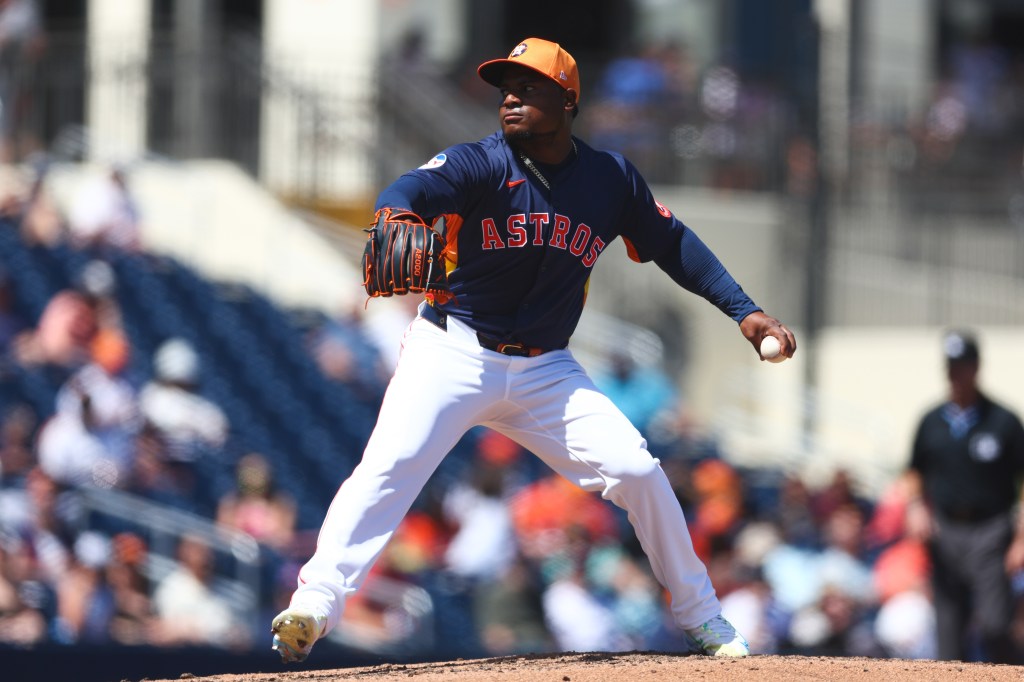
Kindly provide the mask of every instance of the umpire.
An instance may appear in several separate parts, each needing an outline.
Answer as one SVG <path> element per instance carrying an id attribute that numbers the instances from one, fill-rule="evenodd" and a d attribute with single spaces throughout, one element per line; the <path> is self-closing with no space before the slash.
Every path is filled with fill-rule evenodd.
<path id="1" fill-rule="evenodd" d="M 908 486 L 907 533 L 927 543 L 931 555 L 933 596 L 936 610 L 938 657 L 945 660 L 981 660 L 1004 663 L 1018 663 L 1009 629 L 1015 608 L 1010 576 L 1024 568 L 1024 504 L 1019 507 L 1021 478 L 1024 474 L 1024 428 L 1018 416 L 981 393 L 978 383 L 980 355 L 977 341 L 971 333 L 951 332 L 944 337 L 943 346 L 949 389 L 948 399 L 925 414 L 918 425 L 906 479 Z"/>

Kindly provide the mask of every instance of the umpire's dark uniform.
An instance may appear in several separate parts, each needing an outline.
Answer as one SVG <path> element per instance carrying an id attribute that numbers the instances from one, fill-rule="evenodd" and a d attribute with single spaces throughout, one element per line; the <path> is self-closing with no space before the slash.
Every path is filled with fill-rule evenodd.
<path id="1" fill-rule="evenodd" d="M 930 548 L 933 565 L 933 586 L 936 611 L 939 659 L 967 660 L 968 647 L 966 634 L 972 626 L 977 634 L 986 660 L 1011 663 L 1015 656 L 1009 633 L 1015 602 L 1003 561 L 1014 535 L 1013 508 L 1019 498 L 1018 485 L 1024 472 L 1024 429 L 1018 416 L 975 390 L 974 404 L 963 406 L 950 401 L 928 412 L 920 423 L 914 441 L 910 466 L 921 478 L 924 495 L 933 513 L 936 527 Z M 968 336 L 945 346 L 951 382 L 956 382 L 955 371 L 966 371 L 972 388 L 978 361 L 977 344 Z M 974 363 L 960 368 L 959 363 Z"/>

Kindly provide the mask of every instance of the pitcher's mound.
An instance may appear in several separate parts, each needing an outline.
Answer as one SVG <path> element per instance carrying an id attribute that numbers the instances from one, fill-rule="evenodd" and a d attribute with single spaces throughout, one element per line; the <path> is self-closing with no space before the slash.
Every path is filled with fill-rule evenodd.
<path id="1" fill-rule="evenodd" d="M 852 657 L 753 656 L 743 659 L 716 659 L 703 656 L 632 652 L 628 653 L 570 653 L 409 664 L 384 664 L 367 667 L 326 670 L 312 670 L 294 665 L 263 673 L 201 677 L 183 675 L 179 678 L 202 682 L 327 682 L 361 680 L 372 682 L 451 682 L 475 681 L 534 682 L 623 682 L 684 680 L 790 681 L 801 680 L 862 680 L 866 682 L 956 680 L 960 682 L 986 681 L 995 682 L 1024 681 L 1024 666 Z"/>

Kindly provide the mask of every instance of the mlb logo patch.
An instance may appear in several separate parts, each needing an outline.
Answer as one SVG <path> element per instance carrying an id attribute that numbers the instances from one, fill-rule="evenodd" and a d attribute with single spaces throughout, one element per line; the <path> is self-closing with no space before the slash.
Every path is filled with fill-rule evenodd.
<path id="1" fill-rule="evenodd" d="M 419 167 L 419 169 L 435 169 L 445 164 L 447 158 L 445 153 L 441 153 L 432 158 L 431 160 L 424 164 Z"/>
<path id="2" fill-rule="evenodd" d="M 528 47 L 526 43 L 520 43 L 512 52 L 509 56 L 511 58 L 517 57 L 522 55 L 527 51 Z"/>

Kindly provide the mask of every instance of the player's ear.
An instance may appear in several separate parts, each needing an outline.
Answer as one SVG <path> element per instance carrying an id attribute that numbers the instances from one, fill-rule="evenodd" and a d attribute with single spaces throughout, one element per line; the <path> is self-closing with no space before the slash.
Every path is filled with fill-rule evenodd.
<path id="1" fill-rule="evenodd" d="M 578 96 L 575 90 L 571 88 L 568 88 L 564 90 L 565 96 L 565 110 L 573 110 L 576 106 Z"/>

